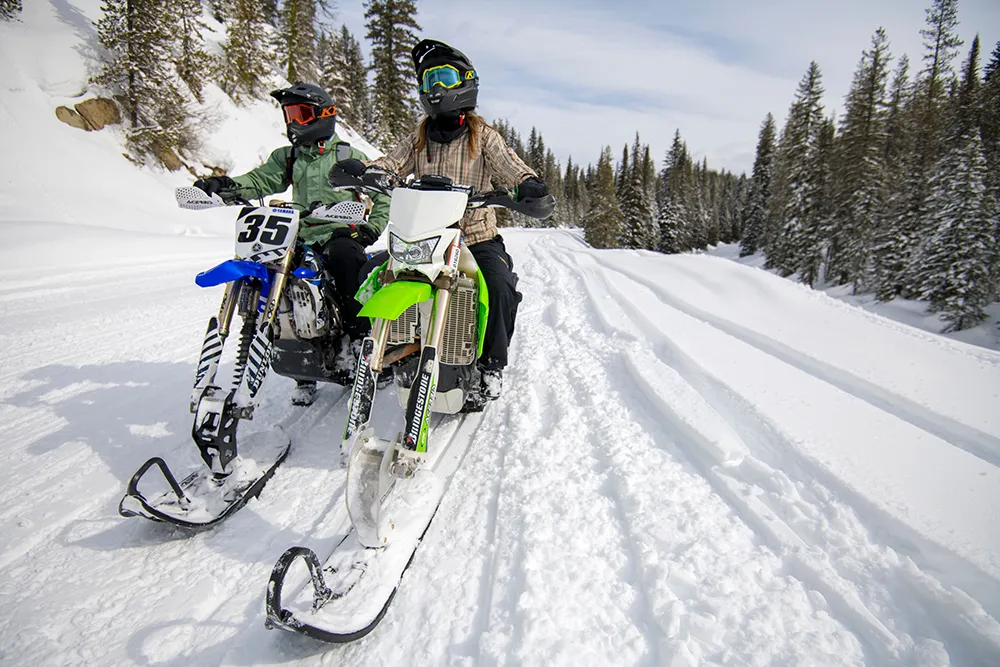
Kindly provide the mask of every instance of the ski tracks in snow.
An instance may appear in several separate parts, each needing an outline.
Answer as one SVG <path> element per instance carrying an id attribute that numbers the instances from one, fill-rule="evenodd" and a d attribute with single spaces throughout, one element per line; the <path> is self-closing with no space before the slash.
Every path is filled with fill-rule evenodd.
<path id="1" fill-rule="evenodd" d="M 797 451 L 796 444 L 748 399 L 706 370 L 674 339 L 661 311 L 669 309 L 787 364 L 935 436 L 949 435 L 949 442 L 990 462 L 990 436 L 968 436 L 968 428 L 952 428 L 945 419 L 923 417 L 904 400 L 895 402 L 882 389 L 846 379 L 846 375 L 774 341 L 768 341 L 738 325 L 688 306 L 637 272 L 601 265 L 592 252 L 575 252 L 571 245 L 545 238 L 545 251 L 568 270 L 547 284 L 580 282 L 589 297 L 589 306 L 576 311 L 596 318 L 604 336 L 612 338 L 625 371 L 616 374 L 634 389 L 633 397 L 652 408 L 653 424 L 660 423 L 679 451 L 766 546 L 782 559 L 784 572 L 802 582 L 820 610 L 825 610 L 861 641 L 865 662 L 882 665 L 995 664 L 1000 655 L 1000 625 L 982 606 L 996 614 L 997 582 L 972 563 L 927 540 L 877 508 Z M 652 290 L 659 307 L 651 309 L 648 291 Z M 575 337 L 571 329 L 559 333 L 561 339 Z M 985 442 L 985 450 L 969 442 Z"/>

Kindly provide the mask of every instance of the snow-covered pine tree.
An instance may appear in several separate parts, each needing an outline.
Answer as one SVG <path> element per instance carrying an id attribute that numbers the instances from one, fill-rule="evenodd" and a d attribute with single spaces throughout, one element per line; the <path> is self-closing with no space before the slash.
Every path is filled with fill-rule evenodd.
<path id="1" fill-rule="evenodd" d="M 981 99 L 979 104 L 981 111 L 980 125 L 985 157 L 987 161 L 987 188 L 988 212 L 993 222 L 991 253 L 991 273 L 994 290 L 993 300 L 1000 298 L 1000 42 L 998 42 L 984 71 L 984 79 L 980 94 Z"/>
<path id="2" fill-rule="evenodd" d="M 925 27 L 921 32 L 924 42 L 924 68 L 915 86 L 912 119 L 913 124 L 912 153 L 907 159 L 907 180 L 904 187 L 907 206 L 901 211 L 899 224 L 903 235 L 904 273 L 900 280 L 902 292 L 906 295 L 921 281 L 915 274 L 918 269 L 917 258 L 924 252 L 923 245 L 934 237 L 936 221 L 927 204 L 935 168 L 945 149 L 949 86 L 954 79 L 952 64 L 962 43 L 956 32 L 958 24 L 957 0 L 934 0 L 932 7 L 926 10 Z"/>
<path id="3" fill-rule="evenodd" d="M 884 206 L 881 214 L 877 220 L 872 249 L 871 275 L 864 281 L 874 288 L 877 299 L 884 301 L 890 300 L 899 294 L 906 265 L 906 230 L 904 226 L 904 215 L 909 205 L 906 188 L 908 163 L 913 154 L 912 93 L 908 75 L 909 65 L 908 57 L 904 54 L 898 61 L 890 88 L 886 117 L 886 133 L 883 148 L 883 192 L 881 196 Z"/>
<path id="4" fill-rule="evenodd" d="M 220 87 L 237 102 L 258 98 L 263 92 L 263 85 L 270 72 L 269 62 L 271 58 L 265 26 L 267 19 L 262 9 L 261 3 L 256 0 L 232 0 L 228 10 L 227 27 L 227 40 L 222 44 L 223 56 L 218 66 L 220 73 Z"/>
<path id="5" fill-rule="evenodd" d="M 949 149 L 963 135 L 971 128 L 980 129 L 983 110 L 980 105 L 982 100 L 980 95 L 981 83 L 979 72 L 980 68 L 980 41 L 978 33 L 972 43 L 968 57 L 963 66 L 961 82 L 952 102 L 952 108 L 949 115 L 945 142 Z"/>
<path id="6" fill-rule="evenodd" d="M 166 17 L 173 30 L 173 60 L 178 77 L 186 84 L 191 93 L 199 102 L 203 101 L 202 92 L 205 78 L 211 74 L 213 58 L 206 52 L 202 32 L 208 28 L 202 17 L 203 7 L 201 0 L 167 0 Z"/>
<path id="7" fill-rule="evenodd" d="M 94 81 L 113 91 L 127 121 L 127 140 L 130 150 L 138 155 L 153 154 L 163 161 L 171 150 L 187 147 L 192 140 L 187 107 L 179 91 L 171 63 L 172 32 L 167 13 L 167 0 L 104 0 L 101 19 L 97 23 L 98 39 L 109 55 Z"/>
<path id="8" fill-rule="evenodd" d="M 702 191 L 700 187 L 702 166 L 689 160 L 684 169 L 684 177 L 686 182 L 684 190 L 686 197 L 684 204 L 687 215 L 685 225 L 687 233 L 687 249 L 705 250 L 708 245 L 708 236 L 707 232 L 708 222 L 707 210 Z"/>
<path id="9" fill-rule="evenodd" d="M 832 192 L 833 210 L 828 236 L 826 279 L 836 284 L 853 283 L 856 291 L 864 286 L 877 224 L 884 211 L 885 141 L 887 110 L 886 91 L 890 60 L 889 41 L 884 30 L 880 27 L 873 35 L 870 48 L 864 51 L 854 75 L 854 79 L 846 98 L 846 110 L 841 126 L 835 154 L 835 185 Z"/>
<path id="10" fill-rule="evenodd" d="M 541 227 L 559 227 L 567 225 L 564 218 L 563 201 L 565 200 L 561 167 L 555 157 L 554 153 L 550 150 L 546 150 L 544 168 L 540 175 L 557 202 L 556 210 L 549 218 L 538 223 Z"/>
<path id="11" fill-rule="evenodd" d="M 22 5 L 21 0 L 0 0 L 0 19 L 9 21 L 18 20 L 22 9 Z"/>
<path id="12" fill-rule="evenodd" d="M 776 238 L 769 239 L 766 247 L 768 268 L 776 268 L 785 276 L 791 275 L 804 260 L 804 255 L 811 255 L 815 249 L 810 245 L 819 240 L 804 232 L 815 224 L 817 197 L 815 157 L 820 130 L 825 121 L 823 116 L 821 72 L 817 63 L 813 60 L 800 83 L 786 123 L 776 157 L 769 225 L 776 233 Z"/>
<path id="13" fill-rule="evenodd" d="M 283 0 L 279 13 L 279 27 L 280 61 L 285 70 L 285 75 L 289 82 L 317 82 L 316 13 L 318 0 Z"/>
<path id="14" fill-rule="evenodd" d="M 692 248 L 690 224 L 691 212 L 688 207 L 692 199 L 692 162 L 686 145 L 682 140 L 679 130 L 676 130 L 672 145 L 666 157 L 661 175 L 661 191 L 657 221 L 660 234 L 659 251 L 666 253 L 684 252 Z"/>
<path id="15" fill-rule="evenodd" d="M 606 146 L 602 151 L 593 179 L 593 184 L 590 194 L 590 206 L 584 218 L 585 239 L 594 248 L 618 248 L 621 234 L 621 214 L 619 210 L 615 190 L 615 178 L 612 155 L 610 146 Z"/>
<path id="16" fill-rule="evenodd" d="M 760 128 L 753 169 L 746 196 L 746 205 L 742 212 L 740 246 L 740 257 L 752 255 L 765 246 L 766 226 L 771 195 L 771 184 L 774 170 L 776 130 L 773 116 L 769 112 Z"/>
<path id="17" fill-rule="evenodd" d="M 372 91 L 373 123 L 374 140 L 388 150 L 412 132 L 418 106 L 414 96 L 414 89 L 411 52 L 417 41 L 416 31 L 422 30 L 416 21 L 417 8 L 414 0 L 369 0 L 365 5 L 368 31 L 366 35 L 372 50 L 370 70 L 376 74 Z"/>
<path id="18" fill-rule="evenodd" d="M 835 124 L 832 118 L 822 123 L 819 129 L 815 150 L 810 158 L 811 162 L 809 179 L 811 191 L 810 195 L 811 203 L 809 213 L 804 219 L 800 234 L 794 242 L 793 254 L 795 259 L 794 271 L 798 273 L 801 281 L 812 287 L 819 279 L 821 274 L 825 236 L 829 229 L 832 215 L 831 192 L 834 180 L 832 166 L 834 152 Z"/>
<path id="19" fill-rule="evenodd" d="M 941 311 L 950 325 L 947 330 L 965 329 L 981 322 L 986 316 L 984 309 L 991 301 L 994 293 L 989 273 L 991 241 L 989 237 L 994 221 L 988 220 L 990 203 L 986 195 L 986 164 L 978 128 L 969 128 L 939 163 L 932 181 L 933 190 L 928 202 L 928 208 L 935 223 L 936 232 L 921 256 L 917 296 L 930 301 L 932 309 Z"/>
<path id="20" fill-rule="evenodd" d="M 371 118 L 370 94 L 367 79 L 367 70 L 360 44 L 344 24 L 338 35 L 328 37 L 329 44 L 328 53 L 321 79 L 327 89 L 334 98 L 338 111 L 338 116 L 358 132 L 366 134 L 370 128 Z"/>
<path id="21" fill-rule="evenodd" d="M 637 132 L 632 149 L 632 165 L 627 171 L 627 180 L 620 194 L 619 202 L 623 220 L 622 247 L 637 249 L 657 249 L 658 234 L 654 224 L 654 217 L 647 190 L 648 175 L 641 156 L 645 153 Z"/>
<path id="22" fill-rule="evenodd" d="M 628 147 L 626 143 L 623 148 L 622 158 L 616 169 L 615 177 L 616 193 L 620 201 L 630 179 Z"/>

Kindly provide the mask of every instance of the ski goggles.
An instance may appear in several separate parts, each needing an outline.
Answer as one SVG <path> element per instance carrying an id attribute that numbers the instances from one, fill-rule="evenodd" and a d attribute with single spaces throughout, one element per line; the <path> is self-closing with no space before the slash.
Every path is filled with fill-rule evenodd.
<path id="1" fill-rule="evenodd" d="M 316 109 L 313 105 L 305 104 L 293 104 L 282 107 L 286 124 L 296 123 L 301 125 L 305 125 L 317 119 L 336 116 L 337 112 L 336 107 L 332 106 L 321 109 L 318 117 L 316 114 Z"/>
<path id="2" fill-rule="evenodd" d="M 451 65 L 441 65 L 426 69 L 422 76 L 419 91 L 425 93 L 429 93 L 434 86 L 441 86 L 446 89 L 450 89 L 458 87 L 463 84 L 463 77 L 457 68 Z M 476 75 L 473 70 L 469 70 L 464 77 L 467 79 L 474 79 Z"/>

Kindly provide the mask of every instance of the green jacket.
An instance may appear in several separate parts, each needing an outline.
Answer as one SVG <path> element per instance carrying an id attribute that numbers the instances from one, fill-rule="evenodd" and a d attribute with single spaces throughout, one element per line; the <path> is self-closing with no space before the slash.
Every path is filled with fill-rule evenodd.
<path id="1" fill-rule="evenodd" d="M 353 192 L 333 189 L 327 181 L 329 171 L 336 162 L 335 144 L 340 140 L 335 134 L 326 144 L 326 148 L 321 155 L 316 145 L 299 147 L 293 168 L 292 181 L 294 203 L 306 206 L 318 201 L 324 204 L 331 204 L 355 198 Z M 265 163 L 247 173 L 233 178 L 236 183 L 244 188 L 243 195 L 250 199 L 282 193 L 287 189 L 285 174 L 287 161 L 292 146 L 283 146 L 273 151 Z M 322 244 L 330 237 L 335 229 L 347 226 L 343 223 L 332 223 L 303 217 L 300 222 L 299 238 L 306 244 Z M 379 236 L 387 224 L 390 199 L 383 195 L 373 195 L 374 206 L 365 225 L 375 236 Z M 368 160 L 363 153 L 351 147 L 351 159 Z"/>

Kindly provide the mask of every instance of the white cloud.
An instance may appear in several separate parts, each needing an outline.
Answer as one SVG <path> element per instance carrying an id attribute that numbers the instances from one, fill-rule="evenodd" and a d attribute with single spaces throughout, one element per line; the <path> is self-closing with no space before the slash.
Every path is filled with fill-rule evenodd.
<path id="1" fill-rule="evenodd" d="M 678 128 L 695 156 L 707 156 L 711 165 L 736 171 L 749 170 L 760 121 L 770 111 L 782 123 L 797 85 L 810 60 L 816 59 L 823 70 L 828 113 L 840 109 L 856 64 L 874 29 L 881 25 L 888 31 L 895 56 L 907 51 L 915 68 L 919 68 L 925 0 L 841 0 L 836 3 L 772 0 L 766 3 L 741 0 L 705 0 L 697 3 L 644 0 L 599 3 L 579 0 L 486 2 L 479 0 L 456 3 L 446 0 L 422 0 L 418 4 L 422 35 L 445 41 L 468 53 L 483 79 L 479 105 L 487 117 L 508 117 L 524 135 L 535 125 L 562 161 L 572 152 L 577 162 L 595 161 L 603 144 L 611 144 L 617 151 L 638 132 L 661 158 Z M 984 56 L 1000 36 L 1000 3 L 995 0 L 963 0 L 960 6 L 961 33 L 969 41 L 977 29 L 982 32 Z M 343 19 L 357 35 L 364 35 L 362 9 L 343 7 Z"/>

